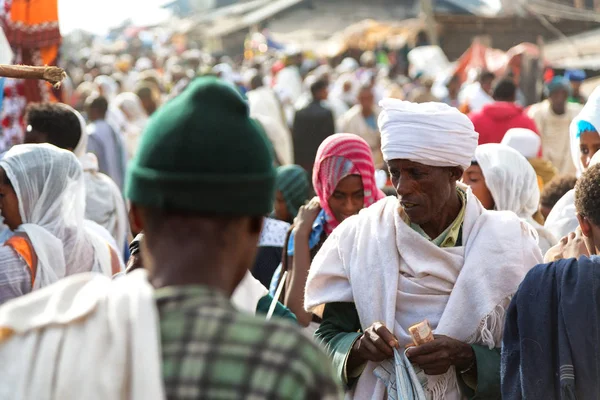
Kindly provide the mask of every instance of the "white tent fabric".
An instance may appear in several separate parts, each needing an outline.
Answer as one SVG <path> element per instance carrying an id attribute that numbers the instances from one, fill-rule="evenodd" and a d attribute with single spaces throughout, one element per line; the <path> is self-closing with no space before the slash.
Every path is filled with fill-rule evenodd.
<path id="1" fill-rule="evenodd" d="M 27 235 L 38 258 L 37 272 L 35 279 L 34 290 L 53 283 L 66 276 L 82 272 L 95 271 L 111 275 L 110 252 L 107 243 L 86 231 L 84 223 L 85 201 L 85 190 L 82 167 L 73 153 L 48 144 L 16 145 L 5 154 L 0 162 L 17 195 L 22 223 L 17 230 Z M 98 253 L 103 248 L 103 254 Z"/>
<path id="2" fill-rule="evenodd" d="M 538 209 L 540 194 L 536 173 L 525 157 L 516 150 L 503 144 L 485 144 L 478 147 L 475 152 L 475 157 L 485 178 L 486 185 L 494 199 L 496 210 L 501 211 L 512 211 L 520 218 L 534 227 L 540 237 L 538 242 L 543 254 L 557 243 L 557 239 L 548 231 L 534 220 L 533 216 Z"/>

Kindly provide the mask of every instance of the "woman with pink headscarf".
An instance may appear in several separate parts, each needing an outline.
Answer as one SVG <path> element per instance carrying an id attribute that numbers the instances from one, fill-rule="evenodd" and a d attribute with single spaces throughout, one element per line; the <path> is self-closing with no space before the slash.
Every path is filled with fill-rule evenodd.
<path id="1" fill-rule="evenodd" d="M 327 138 L 318 149 L 313 170 L 313 184 L 317 197 L 313 198 L 306 206 L 301 207 L 284 249 L 282 271 L 289 271 L 285 289 L 284 302 L 296 315 L 300 325 L 307 326 L 312 322 L 319 323 L 318 319 L 310 313 L 304 312 L 304 290 L 312 259 L 330 233 L 346 219 L 359 213 L 361 209 L 368 207 L 384 197 L 383 193 L 378 189 L 375 180 L 375 169 L 369 145 L 361 137 L 351 134 L 336 134 Z"/>

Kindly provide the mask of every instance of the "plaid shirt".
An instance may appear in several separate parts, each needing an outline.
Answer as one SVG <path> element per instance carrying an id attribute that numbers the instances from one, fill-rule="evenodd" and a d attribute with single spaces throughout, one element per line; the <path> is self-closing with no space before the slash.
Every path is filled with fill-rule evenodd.
<path id="1" fill-rule="evenodd" d="M 202 286 L 164 287 L 156 291 L 157 306 L 159 311 L 163 359 L 163 374 L 167 399 L 341 399 L 343 395 L 334 376 L 331 363 L 323 352 L 293 326 L 283 321 L 267 321 L 237 312 L 226 297 L 219 291 Z"/>

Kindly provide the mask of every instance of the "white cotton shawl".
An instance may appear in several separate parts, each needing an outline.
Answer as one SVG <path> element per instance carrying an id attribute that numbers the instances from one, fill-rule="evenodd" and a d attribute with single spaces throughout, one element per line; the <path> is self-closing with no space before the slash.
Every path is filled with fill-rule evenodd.
<path id="1" fill-rule="evenodd" d="M 85 196 L 82 167 L 73 153 L 48 144 L 28 144 L 15 146 L 5 154 L 0 162 L 17 195 L 22 223 L 17 230 L 27 235 L 38 258 L 34 289 L 38 289 L 66 276 L 82 272 L 96 271 L 110 274 L 111 269 L 108 243 L 87 231 L 84 224 Z"/>
<path id="2" fill-rule="evenodd" d="M 558 239 L 563 238 L 573 231 L 574 233 L 579 226 L 579 222 L 577 218 L 577 213 L 575 205 L 575 189 L 573 189 L 568 192 L 555 204 L 547 218 L 544 227 Z M 600 152 L 597 152 L 590 162 L 590 167 L 599 163 L 600 163 Z"/>
<path id="3" fill-rule="evenodd" d="M 483 344 L 492 348 L 501 346 L 505 310 L 511 297 L 528 271 L 542 260 L 542 255 L 529 225 L 523 223 L 511 212 L 485 211 L 469 189 L 463 187 L 467 192 L 467 203 L 463 228 L 463 247 L 439 248 L 408 226 L 399 214 L 397 199 L 388 197 L 343 222 L 328 238 L 312 263 L 306 287 L 305 308 L 310 311 L 323 304 L 335 302 L 355 302 L 362 328 L 365 329 L 380 320 L 397 336 L 402 348 L 411 341 L 406 332 L 409 326 L 426 318 L 440 322 L 433 326 L 435 334 L 443 334 L 464 342 Z M 384 400 L 385 387 L 372 373 L 378 364 L 369 362 L 352 392 L 346 398 Z M 454 368 L 440 377 L 430 377 L 428 390 L 435 400 L 458 398 Z M 401 285 L 417 285 L 430 291 L 430 295 L 418 295 L 402 292 Z M 406 315 L 398 314 L 397 309 L 405 304 Z M 436 288 L 446 286 L 443 296 Z"/>
<path id="4" fill-rule="evenodd" d="M 379 104 L 383 109 L 379 116 L 378 123 L 381 134 L 381 149 L 385 161 L 396 159 L 405 159 L 427 165 L 438 167 L 450 167 L 459 166 L 465 169 L 470 166 L 475 149 L 478 143 L 478 134 L 469 118 L 455 108 L 443 103 L 427 103 L 419 104 L 389 98 L 382 100 Z"/>
<path id="5" fill-rule="evenodd" d="M 162 380 L 159 321 L 152 288 L 143 269 L 112 281 L 106 277 L 93 273 L 81 274 L 67 278 L 51 286 L 8 302 L 0 308 L 0 398 L 20 400 L 161 400 L 165 398 Z"/>
<path id="6" fill-rule="evenodd" d="M 278 160 L 281 165 L 286 165 L 293 164 L 294 157 L 292 137 L 288 129 L 278 120 L 265 115 L 255 114 L 251 114 L 251 117 L 256 119 L 263 128 L 273 147 Z"/>
<path id="7" fill-rule="evenodd" d="M 247 313 L 251 315 L 255 315 L 257 310 L 259 300 L 268 294 L 268 291 L 248 270 L 245 276 L 236 288 L 231 297 L 231 302 L 237 310 Z"/>
<path id="8" fill-rule="evenodd" d="M 536 172 L 526 158 L 516 150 L 503 144 L 493 144 L 479 145 L 475 152 L 475 157 L 485 178 L 486 185 L 494 200 L 496 211 L 512 211 L 520 218 L 534 227 L 539 238 L 539 245 L 543 254 L 557 243 L 557 239 L 548 231 L 534 220 L 533 216 L 538 209 L 540 194 Z"/>
<path id="9" fill-rule="evenodd" d="M 127 240 L 127 232 L 129 228 L 129 223 L 124 199 L 118 187 L 111 178 L 99 172 L 97 157 L 92 153 L 87 153 L 87 146 L 88 138 L 85 121 L 81 114 L 67 105 L 60 104 L 75 114 L 80 122 L 81 132 L 80 139 L 76 147 L 73 151 L 83 168 L 86 193 L 86 199 L 85 218 L 91 220 L 107 230 L 117 245 L 112 246 L 119 257 Z"/>
<path id="10" fill-rule="evenodd" d="M 127 233 L 129 228 L 129 224 L 126 206 L 121 192 L 118 187 L 111 178 L 99 171 L 97 158 L 92 153 L 87 153 L 80 160 L 84 170 L 84 179 L 86 191 L 86 206 L 85 217 L 106 229 L 111 235 L 117 245 L 116 250 L 117 254 L 121 253 L 127 240 Z"/>

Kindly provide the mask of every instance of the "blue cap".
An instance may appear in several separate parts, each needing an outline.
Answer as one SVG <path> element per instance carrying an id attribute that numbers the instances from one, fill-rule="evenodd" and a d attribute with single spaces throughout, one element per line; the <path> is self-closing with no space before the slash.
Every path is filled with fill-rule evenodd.
<path id="1" fill-rule="evenodd" d="M 585 80 L 587 76 L 584 70 L 567 70 L 565 73 L 565 78 L 572 82 L 581 82 Z"/>
<path id="2" fill-rule="evenodd" d="M 546 85 L 545 90 L 547 97 L 553 93 L 558 90 L 566 90 L 570 95 L 571 91 L 571 87 L 569 81 L 565 77 L 561 76 L 556 76 L 551 79 Z"/>

